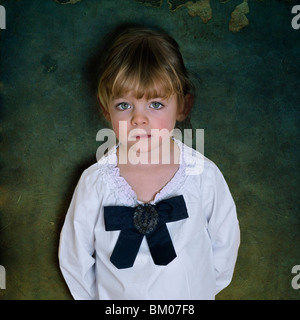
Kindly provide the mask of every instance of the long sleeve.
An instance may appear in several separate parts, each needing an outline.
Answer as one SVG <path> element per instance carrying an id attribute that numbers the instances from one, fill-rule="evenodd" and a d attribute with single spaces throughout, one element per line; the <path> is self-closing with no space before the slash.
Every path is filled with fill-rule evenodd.
<path id="1" fill-rule="evenodd" d="M 209 182 L 204 193 L 204 197 L 205 211 L 208 224 L 208 230 L 212 244 L 216 282 L 216 294 L 228 286 L 231 281 L 233 274 L 240 242 L 240 233 L 235 204 L 225 180 L 222 174 L 217 167 L 214 166 L 214 168 L 210 173 Z"/>
<path id="2" fill-rule="evenodd" d="M 93 256 L 94 252 L 94 223 L 99 211 L 99 203 L 96 185 L 95 177 L 86 170 L 82 175 L 76 188 L 61 232 L 59 248 L 59 260 L 61 271 L 72 295 L 77 300 L 92 300 L 97 299 L 95 268 L 95 260 Z"/>

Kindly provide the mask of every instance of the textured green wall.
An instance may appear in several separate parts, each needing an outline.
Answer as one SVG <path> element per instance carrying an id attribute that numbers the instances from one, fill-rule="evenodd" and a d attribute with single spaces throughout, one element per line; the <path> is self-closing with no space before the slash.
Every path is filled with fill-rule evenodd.
<path id="1" fill-rule="evenodd" d="M 249 12 L 242 10 L 235 25 L 240 32 L 233 32 L 231 16 L 237 5 L 244 3 L 242 9 L 247 5 L 247 1 L 209 1 L 202 1 L 202 11 L 198 2 L 193 1 L 187 6 L 184 1 L 82 0 L 67 5 L 51 0 L 41 1 L 11 0 L 0 2 L 6 9 L 6 29 L 0 31 L 0 133 L 1 137 L 0 156 L 0 264 L 6 268 L 7 277 L 6 290 L 0 290 L 0 299 L 71 299 L 58 267 L 57 254 L 59 234 L 74 188 L 83 169 L 94 162 L 99 143 L 95 138 L 98 130 L 107 126 L 98 113 L 93 81 L 93 60 L 102 50 L 101 44 L 106 33 L 123 23 L 136 23 L 163 28 L 177 39 L 197 90 L 196 102 L 189 124 L 194 128 L 205 129 L 205 155 L 217 164 L 225 176 L 236 202 L 241 230 L 241 245 L 233 281 L 230 286 L 218 295 L 216 299 L 300 299 L 300 292 L 291 288 L 292 266 L 300 264 L 299 177 L 299 117 L 300 31 L 291 28 L 291 8 L 297 1 L 248 1 Z M 204 16 L 210 17 L 203 23 Z"/>

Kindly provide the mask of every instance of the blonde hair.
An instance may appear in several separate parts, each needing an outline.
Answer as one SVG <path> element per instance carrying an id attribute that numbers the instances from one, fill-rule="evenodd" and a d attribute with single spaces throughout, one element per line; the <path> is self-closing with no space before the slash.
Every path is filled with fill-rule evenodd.
<path id="1" fill-rule="evenodd" d="M 144 97 L 148 99 L 159 97 L 168 98 L 173 94 L 177 94 L 180 102 L 186 94 L 192 91 L 193 87 L 189 79 L 177 42 L 167 34 L 140 27 L 134 27 L 126 30 L 119 34 L 113 43 L 104 62 L 104 69 L 98 84 L 98 94 L 101 105 L 106 109 L 113 98 L 117 98 L 132 91 L 137 99 Z"/>

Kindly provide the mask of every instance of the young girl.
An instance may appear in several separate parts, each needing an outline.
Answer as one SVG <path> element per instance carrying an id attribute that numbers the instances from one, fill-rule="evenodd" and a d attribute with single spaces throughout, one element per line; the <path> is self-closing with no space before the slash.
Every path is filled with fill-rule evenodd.
<path id="1" fill-rule="evenodd" d="M 216 165 L 172 136 L 176 121 L 183 121 L 190 113 L 193 101 L 191 85 L 177 43 L 167 34 L 143 28 L 129 28 L 121 33 L 115 40 L 108 53 L 98 88 L 99 98 L 104 115 L 111 124 L 118 140 L 117 144 L 96 163 L 84 171 L 76 188 L 61 234 L 59 253 L 60 267 L 74 299 L 214 299 L 215 295 L 229 284 L 232 278 L 239 245 L 239 228 L 234 201 L 223 177 Z"/>

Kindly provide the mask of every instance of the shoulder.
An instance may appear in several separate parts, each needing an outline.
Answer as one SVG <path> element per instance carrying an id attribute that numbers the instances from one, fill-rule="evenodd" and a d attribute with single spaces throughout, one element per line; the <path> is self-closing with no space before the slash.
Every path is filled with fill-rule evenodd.
<path id="1" fill-rule="evenodd" d="M 77 189 L 81 189 L 80 190 L 88 193 L 103 192 L 106 187 L 107 183 L 107 176 L 111 169 L 109 164 L 108 157 L 103 157 L 97 162 L 96 162 L 84 170 L 81 175 L 77 186 Z"/>
<path id="2" fill-rule="evenodd" d="M 96 198 L 100 201 L 110 201 L 114 202 L 117 188 L 117 184 L 118 170 L 117 166 L 116 145 L 103 156 L 95 163 L 84 170 L 82 173 L 77 186 L 77 191 L 85 197 L 88 198 Z"/>
<path id="3" fill-rule="evenodd" d="M 83 171 L 80 178 L 79 182 L 83 184 L 95 184 L 101 177 L 98 163 L 94 163 Z"/>
<path id="4" fill-rule="evenodd" d="M 107 177 L 107 175 L 111 172 L 112 168 L 116 166 L 116 151 L 115 147 L 111 148 L 108 153 L 103 156 L 95 163 L 84 170 L 81 176 L 80 180 L 83 182 L 93 184 L 97 183 L 100 181 L 105 181 Z"/>
<path id="5" fill-rule="evenodd" d="M 213 180 L 217 176 L 222 175 L 222 174 L 217 165 L 211 160 L 206 157 L 198 151 L 184 144 L 185 143 L 177 142 L 181 150 L 181 161 L 183 161 L 185 169 L 185 175 L 200 178 L 206 180 Z"/>
<path id="6" fill-rule="evenodd" d="M 227 183 L 222 173 L 216 164 L 211 160 L 206 157 L 198 151 L 180 142 L 179 142 L 181 150 L 183 166 L 185 171 L 186 180 L 185 187 L 191 193 L 199 196 L 200 192 L 204 198 L 213 198 L 216 193 L 223 192 L 227 193 L 229 190 Z"/>

